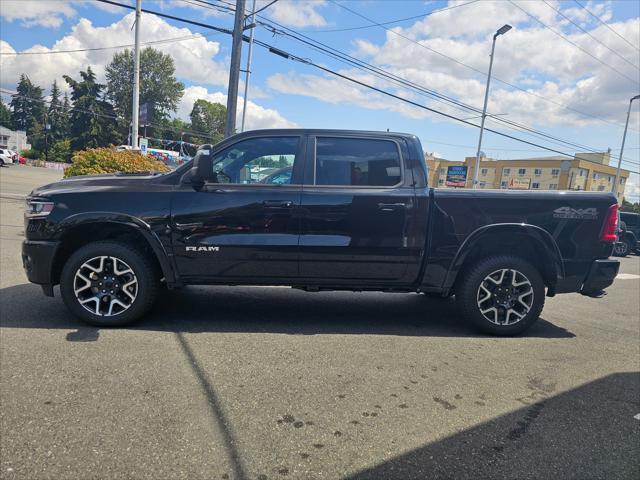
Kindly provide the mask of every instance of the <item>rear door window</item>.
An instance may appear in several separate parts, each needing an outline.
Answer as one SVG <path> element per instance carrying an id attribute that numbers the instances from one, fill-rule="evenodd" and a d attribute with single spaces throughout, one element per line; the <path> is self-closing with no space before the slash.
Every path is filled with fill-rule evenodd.
<path id="1" fill-rule="evenodd" d="M 401 161 L 398 146 L 395 142 L 388 140 L 361 138 L 320 137 L 316 138 L 315 166 L 315 185 L 388 187 L 396 185 L 401 181 Z"/>

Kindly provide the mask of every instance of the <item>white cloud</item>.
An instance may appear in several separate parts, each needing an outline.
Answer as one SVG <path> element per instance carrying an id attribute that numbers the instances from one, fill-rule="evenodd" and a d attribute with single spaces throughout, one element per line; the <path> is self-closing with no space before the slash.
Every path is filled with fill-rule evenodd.
<path id="1" fill-rule="evenodd" d="M 247 103 L 246 129 L 281 128 L 291 128 L 296 126 L 296 124 L 285 119 L 278 111 L 262 107 L 249 100 Z M 188 120 L 194 103 L 197 99 L 203 99 L 215 103 L 219 103 L 226 106 L 227 100 L 227 95 L 221 92 L 209 92 L 206 88 L 198 86 L 193 86 L 185 88 L 185 93 L 178 107 L 177 116 L 184 120 Z M 238 104 L 237 125 L 240 126 L 242 107 L 242 98 L 239 97 Z"/>
<path id="2" fill-rule="evenodd" d="M 202 36 L 192 37 L 195 33 L 187 28 L 178 28 L 153 15 L 143 14 L 141 22 L 141 37 L 143 42 L 150 42 L 175 38 L 182 41 L 152 44 L 153 47 L 171 55 L 175 61 L 176 74 L 179 78 L 205 84 L 226 86 L 228 79 L 228 69 L 224 62 L 215 60 L 220 51 L 220 44 Z M 77 76 L 78 72 L 91 66 L 97 74 L 99 81 L 104 81 L 104 68 L 118 49 L 101 50 L 42 55 L 2 55 L 0 59 L 1 83 L 3 87 L 14 88 L 20 73 L 26 73 L 34 82 L 47 88 L 55 78 L 60 82 L 63 74 Z M 42 52 L 62 50 L 76 50 L 109 46 L 132 45 L 134 34 L 131 28 L 136 14 L 132 12 L 110 25 L 103 27 L 96 27 L 90 20 L 83 18 L 72 28 L 70 33 L 57 40 L 50 49 L 41 45 L 35 45 L 22 52 Z M 0 46 L 3 52 L 12 52 L 16 50 L 7 42 L 3 40 Z"/>
<path id="3" fill-rule="evenodd" d="M 640 202 L 640 175 L 632 173 L 627 180 L 625 186 L 624 194 L 624 198 L 632 203 Z"/>
<path id="4" fill-rule="evenodd" d="M 61 0 L 45 0 L 24 2 L 24 0 L 3 0 L 0 4 L 0 16 L 10 22 L 16 20 L 21 22 L 21 26 L 27 28 L 37 26 L 48 28 L 57 28 L 62 24 L 65 18 L 71 18 L 76 15 L 76 11 L 71 5 L 71 1 Z"/>
<path id="5" fill-rule="evenodd" d="M 536 126 L 562 125 L 585 126 L 598 122 L 557 104 L 623 124 L 627 100 L 637 92 L 638 84 L 626 79 L 565 41 L 527 16 L 523 11 L 506 1 L 482 1 L 426 17 L 405 28 L 395 27 L 386 33 L 383 43 L 361 39 L 354 41 L 355 55 L 411 81 L 480 108 L 482 104 L 488 66 L 492 35 L 503 23 L 510 23 L 515 29 L 498 38 L 489 106 L 490 113 L 509 113 L 508 119 Z M 355 96 L 353 86 L 341 86 L 324 76 L 291 74 L 286 78 L 277 74 L 267 83 L 278 92 L 309 96 L 333 103 L 344 101 L 358 104 L 366 108 L 398 110 L 397 101 L 377 102 L 379 95 L 358 88 Z M 523 9 L 612 67 L 632 79 L 640 80 L 640 69 L 633 67 L 587 35 L 571 25 L 562 25 L 560 16 L 544 2 L 517 2 Z M 574 19 L 585 22 L 585 28 L 591 35 L 612 48 L 634 65 L 639 63 L 637 51 L 591 17 Z M 609 24 L 613 29 L 632 42 L 639 43 L 640 19 L 634 18 Z M 611 5 L 607 3 L 586 6 L 604 20 L 610 15 Z M 522 87 L 533 96 L 499 82 L 497 77 Z M 440 104 L 430 104 L 450 113 L 457 111 Z M 404 114 L 414 118 L 416 108 L 407 108 Z M 569 17 L 577 12 L 569 9 L 562 12 Z M 565 4 L 554 2 L 554 8 L 562 8 Z M 446 59 L 443 55 L 456 59 L 459 63 Z M 406 95 L 396 87 L 392 91 Z M 458 111 L 457 115 L 470 116 Z"/>
<path id="6" fill-rule="evenodd" d="M 264 14 L 276 21 L 289 26 L 298 27 L 319 27 L 327 25 L 327 20 L 316 10 L 320 7 L 326 5 L 326 0 L 309 0 L 305 1 L 293 0 L 280 0 L 267 8 L 264 12 Z M 268 3 L 267 0 L 261 0 L 257 5 L 257 10 Z"/>

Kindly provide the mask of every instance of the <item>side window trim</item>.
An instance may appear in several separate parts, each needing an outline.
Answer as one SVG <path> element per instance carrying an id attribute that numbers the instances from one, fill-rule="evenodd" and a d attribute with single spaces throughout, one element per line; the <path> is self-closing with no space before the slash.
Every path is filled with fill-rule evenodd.
<path id="1" fill-rule="evenodd" d="M 211 153 L 212 157 L 214 157 L 222 152 L 239 144 L 245 141 L 266 138 L 297 138 L 298 143 L 293 165 L 292 176 L 292 181 L 295 177 L 299 183 L 279 184 L 262 184 L 258 182 L 254 183 L 217 183 L 207 182 L 207 186 L 216 186 L 223 187 L 227 186 L 235 188 L 237 187 L 244 188 L 254 187 L 265 188 L 271 187 L 275 188 L 292 187 L 301 187 L 304 182 L 304 173 L 305 153 L 307 140 L 304 135 L 283 133 L 281 134 L 257 135 L 239 139 L 235 142 L 226 144 Z"/>
<path id="2" fill-rule="evenodd" d="M 398 140 L 394 138 L 371 136 L 345 135 L 314 135 L 313 138 L 309 143 L 312 148 L 311 160 L 313 164 L 313 182 L 310 186 L 323 188 L 366 189 L 395 189 L 405 184 L 405 163 L 401 148 Z M 318 138 L 339 138 L 361 140 L 377 140 L 391 142 L 395 144 L 400 164 L 400 178 L 399 182 L 391 186 L 359 185 L 317 185 L 317 142 Z"/>

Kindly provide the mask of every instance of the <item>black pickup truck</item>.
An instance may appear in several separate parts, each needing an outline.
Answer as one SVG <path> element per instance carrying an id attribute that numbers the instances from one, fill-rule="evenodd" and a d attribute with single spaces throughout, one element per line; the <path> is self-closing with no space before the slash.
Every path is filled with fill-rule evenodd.
<path id="1" fill-rule="evenodd" d="M 430 188 L 420 140 L 410 134 L 351 131 L 294 129 L 244 132 L 218 144 L 201 146 L 193 161 L 168 174 L 122 174 L 75 177 L 35 189 L 27 199 L 23 263 L 30 281 L 41 285 L 45 294 L 51 296 L 57 283 L 67 307 L 82 320 L 101 326 L 124 325 L 149 311 L 160 289 L 192 284 L 250 285 L 285 285 L 309 291 L 340 290 L 395 292 L 412 292 L 441 296 L 455 295 L 465 316 L 484 332 L 508 336 L 524 331 L 539 317 L 546 297 L 571 291 L 598 297 L 614 280 L 620 263 L 609 258 L 616 235 L 618 205 L 614 196 L 606 193 L 454 190 Z"/>

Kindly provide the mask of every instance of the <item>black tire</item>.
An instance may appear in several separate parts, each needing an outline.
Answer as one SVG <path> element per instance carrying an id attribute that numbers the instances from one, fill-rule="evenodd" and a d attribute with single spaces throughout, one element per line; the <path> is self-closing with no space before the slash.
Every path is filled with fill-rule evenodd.
<path id="1" fill-rule="evenodd" d="M 72 254 L 65 264 L 61 274 L 60 289 L 63 300 L 68 309 L 77 317 L 89 324 L 102 327 L 113 327 L 126 325 L 138 319 L 148 312 L 157 297 L 159 281 L 152 263 L 147 256 L 131 246 L 122 243 L 110 241 L 100 241 L 85 245 Z M 91 312 L 81 304 L 75 292 L 76 274 L 85 263 L 102 256 L 118 259 L 129 268 L 137 281 L 135 298 L 131 301 L 125 296 L 120 297 L 125 301 L 131 302 L 127 309 L 112 315 L 98 314 Z M 92 304 L 98 309 L 103 306 L 97 301 Z M 109 270 L 109 259 L 107 259 L 105 269 Z M 88 295 L 95 291 L 92 286 Z M 102 295 L 99 290 L 94 296 Z"/>
<path id="2" fill-rule="evenodd" d="M 504 336 L 511 336 L 519 334 L 530 328 L 539 317 L 544 306 L 545 294 L 544 282 L 536 268 L 526 261 L 516 256 L 505 255 L 490 257 L 482 260 L 461 273 L 462 277 L 456 288 L 456 299 L 466 319 L 482 331 L 493 335 Z M 522 305 L 512 298 L 527 292 L 529 287 L 526 283 L 520 287 L 513 287 L 517 292 L 494 291 L 498 288 L 506 290 L 502 285 L 499 287 L 486 279 L 493 273 L 505 270 L 504 282 L 510 282 L 506 275 L 518 275 L 509 272 L 517 271 L 521 275 L 515 283 L 525 280 L 529 282 L 532 297 L 526 296 Z M 495 304 L 497 295 L 502 295 L 501 299 L 508 298 L 505 302 L 515 301 L 512 309 Z M 486 289 L 494 288 L 493 292 L 482 301 L 480 295 L 481 285 Z M 482 313 L 479 305 L 490 307 L 495 307 L 495 312 Z M 517 320 L 508 324 L 500 321 L 506 319 L 508 323 L 513 316 Z M 528 312 L 525 303 L 530 303 Z M 498 273 L 493 278 L 500 278 Z M 486 316 L 493 316 L 492 321 Z"/>
<path id="3" fill-rule="evenodd" d="M 630 250 L 630 245 L 625 241 L 619 241 L 614 244 L 613 255 L 617 257 L 625 257 L 629 254 Z"/>

